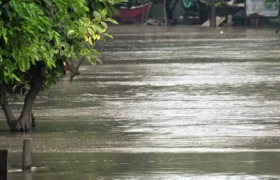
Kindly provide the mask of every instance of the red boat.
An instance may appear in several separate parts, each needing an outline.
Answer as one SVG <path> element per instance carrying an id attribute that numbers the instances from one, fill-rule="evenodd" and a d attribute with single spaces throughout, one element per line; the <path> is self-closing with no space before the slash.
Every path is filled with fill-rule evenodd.
<path id="1" fill-rule="evenodd" d="M 137 22 L 141 22 L 142 20 L 143 14 L 144 12 L 144 17 L 146 17 L 148 13 L 149 8 L 151 3 L 146 3 L 146 4 L 139 6 L 135 6 L 128 8 L 123 6 L 118 9 L 118 10 L 121 15 L 121 17 L 117 15 L 114 14 L 113 17 L 115 19 L 120 19 L 124 22 L 130 22 L 128 21 Z"/>

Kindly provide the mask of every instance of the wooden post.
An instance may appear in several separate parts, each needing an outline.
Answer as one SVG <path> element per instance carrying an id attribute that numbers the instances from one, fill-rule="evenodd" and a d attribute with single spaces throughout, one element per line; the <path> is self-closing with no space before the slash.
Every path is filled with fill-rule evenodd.
<path id="1" fill-rule="evenodd" d="M 244 7 L 246 14 L 246 15 L 244 19 L 244 26 L 247 26 L 248 16 L 247 12 L 246 11 L 246 1 L 248 0 L 245 0 Z"/>
<path id="2" fill-rule="evenodd" d="M 31 152 L 31 139 L 24 139 L 23 144 L 22 162 L 22 171 L 31 170 L 32 161 Z"/>
<path id="3" fill-rule="evenodd" d="M 144 23 L 145 15 L 145 10 L 144 5 L 145 1 L 144 3 L 145 0 L 142 0 L 142 4 L 143 8 L 142 6 L 143 9 L 142 14 L 143 12 L 142 17 L 142 25 Z"/>
<path id="4" fill-rule="evenodd" d="M 199 17 L 199 24 L 200 24 L 204 23 L 202 21 L 202 9 L 200 0 L 197 0 L 198 7 Z"/>
<path id="5" fill-rule="evenodd" d="M 228 26 L 232 26 L 232 19 L 233 19 L 232 15 L 228 15 L 227 18 L 228 22 Z"/>
<path id="6" fill-rule="evenodd" d="M 229 26 L 229 22 L 228 24 L 229 20 L 229 16 L 228 9 L 226 4 L 222 4 L 224 5 L 221 7 L 223 7 L 223 11 L 225 14 L 225 19 L 227 23 L 228 27 Z"/>
<path id="7" fill-rule="evenodd" d="M 167 27 L 168 23 L 167 17 L 166 6 L 166 0 L 164 0 L 164 5 L 163 3 L 164 7 L 164 12 L 165 24 Z"/>
<path id="8" fill-rule="evenodd" d="M 215 3 L 216 5 L 216 0 L 212 0 L 211 9 L 211 27 L 216 27 L 216 8 Z"/>
<path id="9" fill-rule="evenodd" d="M 0 150 L 0 180 L 7 180 L 7 173 L 8 171 L 7 164 L 8 150 Z"/>

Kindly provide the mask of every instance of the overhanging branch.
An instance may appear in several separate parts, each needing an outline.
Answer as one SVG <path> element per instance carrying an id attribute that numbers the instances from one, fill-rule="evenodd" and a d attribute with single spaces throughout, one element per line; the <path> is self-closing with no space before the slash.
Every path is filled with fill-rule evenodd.
<path id="1" fill-rule="evenodd" d="M 70 67 L 69 69 L 71 73 L 70 82 L 72 82 L 72 81 L 75 76 L 76 75 L 80 74 L 78 72 L 79 68 L 85 59 L 85 57 L 83 56 L 79 58 L 79 63 L 78 61 L 77 67 Z"/>

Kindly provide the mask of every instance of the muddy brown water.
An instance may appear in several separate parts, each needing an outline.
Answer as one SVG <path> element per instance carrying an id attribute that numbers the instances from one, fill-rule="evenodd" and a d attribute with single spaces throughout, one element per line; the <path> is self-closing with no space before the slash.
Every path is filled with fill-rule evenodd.
<path id="1" fill-rule="evenodd" d="M 2 111 L 0 115 L 0 149 L 9 149 L 9 180 L 50 180 L 103 179 L 154 179 L 231 180 L 280 179 L 280 63 L 280 36 L 275 34 L 272 29 L 215 29 L 185 26 L 170 27 L 134 26 L 112 26 L 111 31 L 115 38 L 97 46 L 103 55 L 103 64 L 95 66 L 85 64 L 81 69 L 82 75 L 77 77 L 73 83 L 62 81 L 51 89 L 39 95 L 34 110 L 37 121 L 36 130 L 29 134 L 9 134 Z M 33 138 L 33 168 L 31 173 L 19 172 L 23 138 Z M 23 102 L 22 101 L 11 103 L 17 114 Z"/>

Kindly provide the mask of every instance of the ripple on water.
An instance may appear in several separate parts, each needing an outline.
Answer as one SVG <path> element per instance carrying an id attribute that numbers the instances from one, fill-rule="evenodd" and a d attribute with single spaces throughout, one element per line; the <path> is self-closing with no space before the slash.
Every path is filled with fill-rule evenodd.
<path id="1" fill-rule="evenodd" d="M 29 137 L 33 139 L 34 155 L 40 159 L 36 162 L 41 166 L 47 167 L 55 166 L 50 172 L 42 175 L 35 173 L 33 179 L 42 179 L 48 176 L 54 179 L 81 179 L 92 179 L 96 177 L 114 179 L 195 179 L 276 179 L 280 173 L 278 160 L 280 149 L 280 117 L 279 104 L 280 81 L 279 70 L 280 64 L 279 39 L 269 31 L 261 30 L 227 29 L 220 35 L 220 29 L 175 27 L 166 29 L 155 27 L 138 28 L 131 28 L 127 35 L 127 30 L 114 28 L 115 40 L 96 46 L 103 54 L 103 66 L 93 66 L 86 65 L 81 68 L 82 75 L 77 77 L 73 83 L 64 80 L 49 90 L 40 94 L 34 108 L 37 124 L 36 131 L 28 135 L 23 134 L 17 135 L 6 133 L 7 127 L 4 121 L 4 115 L 0 113 L 0 148 L 8 148 L 11 153 L 19 154 L 22 150 L 21 143 L 23 138 Z M 12 106 L 18 115 L 22 102 L 12 102 Z M 192 154 L 193 159 L 183 159 L 190 156 L 183 153 Z M 11 180 L 18 180 L 17 172 Z M 73 161 L 70 157 L 83 156 Z M 120 163 L 108 161 L 116 158 Z M 167 157 L 181 156 L 175 160 Z M 108 154 L 99 156 L 100 151 Z M 51 159 L 55 155 L 58 161 Z M 18 156 L 14 162 L 20 162 Z M 76 167 L 79 172 L 73 172 Z"/>

